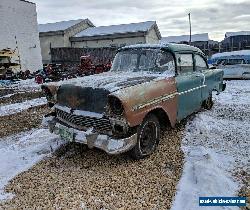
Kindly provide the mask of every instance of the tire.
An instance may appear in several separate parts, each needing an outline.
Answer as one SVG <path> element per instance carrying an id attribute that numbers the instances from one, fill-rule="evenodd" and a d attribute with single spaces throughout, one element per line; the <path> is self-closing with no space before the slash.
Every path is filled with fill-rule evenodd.
<path id="1" fill-rule="evenodd" d="M 156 149 L 159 143 L 160 133 L 160 126 L 158 118 L 154 115 L 153 114 L 149 114 L 143 121 L 142 123 L 139 127 L 137 131 L 137 143 L 134 148 L 130 151 L 130 155 L 132 158 L 137 160 L 142 159 L 152 154 Z"/>
<path id="2" fill-rule="evenodd" d="M 208 98 L 203 102 L 203 108 L 209 110 L 211 110 L 213 106 L 214 103 L 212 99 L 212 93 L 210 93 Z"/>

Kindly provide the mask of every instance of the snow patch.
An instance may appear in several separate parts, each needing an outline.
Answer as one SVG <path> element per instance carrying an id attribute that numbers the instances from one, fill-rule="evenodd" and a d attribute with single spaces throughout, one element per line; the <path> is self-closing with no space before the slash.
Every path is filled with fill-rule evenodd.
<path id="1" fill-rule="evenodd" d="M 8 80 L 3 80 L 5 81 L 0 82 L 0 88 L 6 88 L 15 89 L 23 91 L 39 91 L 40 89 L 40 85 L 35 82 L 35 79 L 28 79 L 24 80 L 21 80 L 13 82 Z"/>
<path id="2" fill-rule="evenodd" d="M 4 116 L 13 114 L 21 112 L 24 110 L 28 109 L 32 107 L 43 105 L 47 103 L 47 101 L 45 97 L 41 97 L 43 98 L 38 98 L 30 100 L 24 101 L 26 102 L 11 104 L 3 106 L 0 107 L 0 116 Z"/>
<path id="3" fill-rule="evenodd" d="M 142 83 L 148 82 L 152 80 L 157 80 L 167 78 L 172 76 L 165 74 L 157 74 L 146 72 L 141 71 L 139 72 L 122 72 L 109 71 L 111 72 L 106 72 L 101 74 L 97 74 L 84 77 L 75 78 L 67 80 L 56 82 L 47 83 L 50 85 L 55 85 L 59 86 L 65 84 L 69 84 L 77 86 L 86 87 L 98 88 L 102 88 L 112 92 L 116 91 L 127 86 L 131 86 L 136 85 Z"/>
<path id="4" fill-rule="evenodd" d="M 203 111 L 196 115 L 194 119 L 187 124 L 184 136 L 182 142 L 182 146 L 185 156 L 185 162 L 182 176 L 177 187 L 177 193 L 171 210 L 178 210 L 182 209 L 189 210 L 193 210 L 200 209 L 198 201 L 200 196 L 236 196 L 241 184 L 232 176 L 232 172 L 240 167 L 250 174 L 249 161 L 250 141 L 249 137 L 250 133 L 250 83 L 247 81 L 229 81 L 227 85 L 226 91 L 215 97 L 215 105 L 213 109 L 209 111 Z M 216 207 L 216 210 L 224 209 L 231 210 L 240 209 L 237 207 Z M 211 209 L 211 207 L 202 207 L 203 210 Z"/>
<path id="5" fill-rule="evenodd" d="M 232 178 L 227 171 L 227 168 L 232 160 L 230 156 L 228 156 L 214 152 L 212 149 L 207 149 L 201 146 L 197 147 L 196 146 L 192 147 L 183 147 L 186 157 L 186 161 L 184 167 L 183 174 L 177 189 L 178 192 L 173 205 L 172 210 L 179 210 L 183 209 L 188 210 L 194 210 L 199 209 L 198 198 L 202 196 L 236 196 L 235 192 L 238 190 L 238 183 L 234 182 Z M 221 208 L 216 207 L 216 209 L 226 209 L 230 210 L 239 209 L 235 207 Z M 207 210 L 211 209 L 211 207 L 202 207 L 202 209 Z"/>
<path id="6" fill-rule="evenodd" d="M 75 35 L 75 37 L 85 37 L 98 36 L 105 35 L 118 34 L 129 33 L 142 32 L 146 32 L 157 22 L 153 21 L 146 21 L 148 22 L 133 23 L 129 24 L 113 25 L 107 26 L 91 27 L 86 29 Z"/>
<path id="7" fill-rule="evenodd" d="M 11 198 L 13 195 L 8 194 L 4 192 L 4 188 L 10 180 L 23 171 L 27 170 L 31 167 L 36 163 L 45 157 L 51 155 L 52 151 L 53 151 L 63 144 L 64 142 L 55 135 L 51 134 L 47 129 L 36 129 L 29 131 L 20 133 L 16 135 L 11 136 L 0 139 L 0 158 L 1 162 L 0 173 L 0 200 Z"/>
<path id="8" fill-rule="evenodd" d="M 7 98 L 11 97 L 12 96 L 16 94 L 14 93 L 10 94 L 8 94 L 1 97 L 0 98 L 0 99 Z"/>

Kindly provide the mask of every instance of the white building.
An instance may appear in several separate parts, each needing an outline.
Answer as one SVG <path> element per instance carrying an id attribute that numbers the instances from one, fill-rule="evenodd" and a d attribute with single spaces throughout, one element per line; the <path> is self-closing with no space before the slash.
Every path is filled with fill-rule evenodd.
<path id="1" fill-rule="evenodd" d="M 43 63 L 50 63 L 51 59 L 50 49 L 52 48 L 65 47 L 71 47 L 70 38 L 71 37 L 80 32 L 90 27 L 94 27 L 93 23 L 92 23 L 87 19 L 80 19 L 78 20 L 62 21 L 60 22 L 43 24 L 39 24 L 39 35 L 41 47 L 42 57 Z"/>
<path id="2" fill-rule="evenodd" d="M 36 6 L 34 3 L 22 0 L 0 0 L 0 50 L 8 48 L 15 50 L 20 58 L 21 70 L 26 70 L 35 71 L 42 68 L 42 62 L 40 45 L 39 38 L 37 19 Z"/>
<path id="3" fill-rule="evenodd" d="M 107 26 L 93 27 L 82 31 L 74 36 L 70 38 L 71 44 L 72 47 L 83 48 L 90 48 L 113 47 L 119 47 L 127 45 L 147 43 L 158 43 L 161 38 L 161 34 L 155 21 L 148 21 L 146 22 L 135 23 L 127 24 L 115 25 Z"/>

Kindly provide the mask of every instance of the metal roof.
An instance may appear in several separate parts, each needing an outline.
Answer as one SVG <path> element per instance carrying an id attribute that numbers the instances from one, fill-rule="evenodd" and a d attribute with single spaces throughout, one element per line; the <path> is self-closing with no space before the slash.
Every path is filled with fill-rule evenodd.
<path id="1" fill-rule="evenodd" d="M 183 35 L 179 36 L 175 36 L 163 37 L 161 41 L 159 42 L 164 43 L 174 43 L 189 42 L 190 36 L 190 35 Z M 205 42 L 209 41 L 209 38 L 208 33 L 203 33 L 201 34 L 195 34 L 191 35 L 191 39 L 192 42 L 203 41 L 207 41 Z"/>
<path id="2" fill-rule="evenodd" d="M 155 26 L 157 27 L 156 22 L 154 21 L 145 21 L 147 22 L 134 23 L 117 25 L 103 26 L 88 28 L 85 30 L 75 35 L 74 37 L 88 37 L 103 36 L 119 34 L 133 33 L 140 32 L 147 32 L 152 28 Z M 156 32 L 159 33 L 159 32 L 160 31 Z M 157 35 L 160 36 L 160 34 Z"/>
<path id="3" fill-rule="evenodd" d="M 81 23 L 79 22 L 84 22 L 84 21 L 90 25 L 95 26 L 87 19 L 79 19 L 77 20 L 73 20 L 57 22 L 54 23 L 40 24 L 38 26 L 39 33 L 53 32 L 60 31 L 64 31 L 69 28 L 75 25 Z"/>
<path id="4" fill-rule="evenodd" d="M 241 31 L 237 32 L 226 32 L 225 37 L 227 38 L 233 36 L 248 35 L 250 35 L 250 31 Z"/>

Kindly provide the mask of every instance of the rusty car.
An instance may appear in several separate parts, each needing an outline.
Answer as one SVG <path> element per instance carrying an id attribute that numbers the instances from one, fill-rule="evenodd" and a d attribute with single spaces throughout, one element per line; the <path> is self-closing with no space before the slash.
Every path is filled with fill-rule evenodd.
<path id="1" fill-rule="evenodd" d="M 171 128 L 183 119 L 202 108 L 211 109 L 213 104 L 212 95 L 213 90 L 219 93 L 224 90 L 226 86 L 223 82 L 223 71 L 218 69 L 209 69 L 205 56 L 200 49 L 188 45 L 178 44 L 156 44 L 152 45 L 142 44 L 127 46 L 119 49 L 114 59 L 111 71 L 85 77 L 77 78 L 57 83 L 53 83 L 41 86 L 53 111 L 44 117 L 44 125 L 48 126 L 51 132 L 59 135 L 64 139 L 71 142 L 79 142 L 87 145 L 91 148 L 98 148 L 110 154 L 117 154 L 128 152 L 134 159 L 141 159 L 151 154 L 156 150 L 160 137 L 160 130 L 167 127 Z"/>

